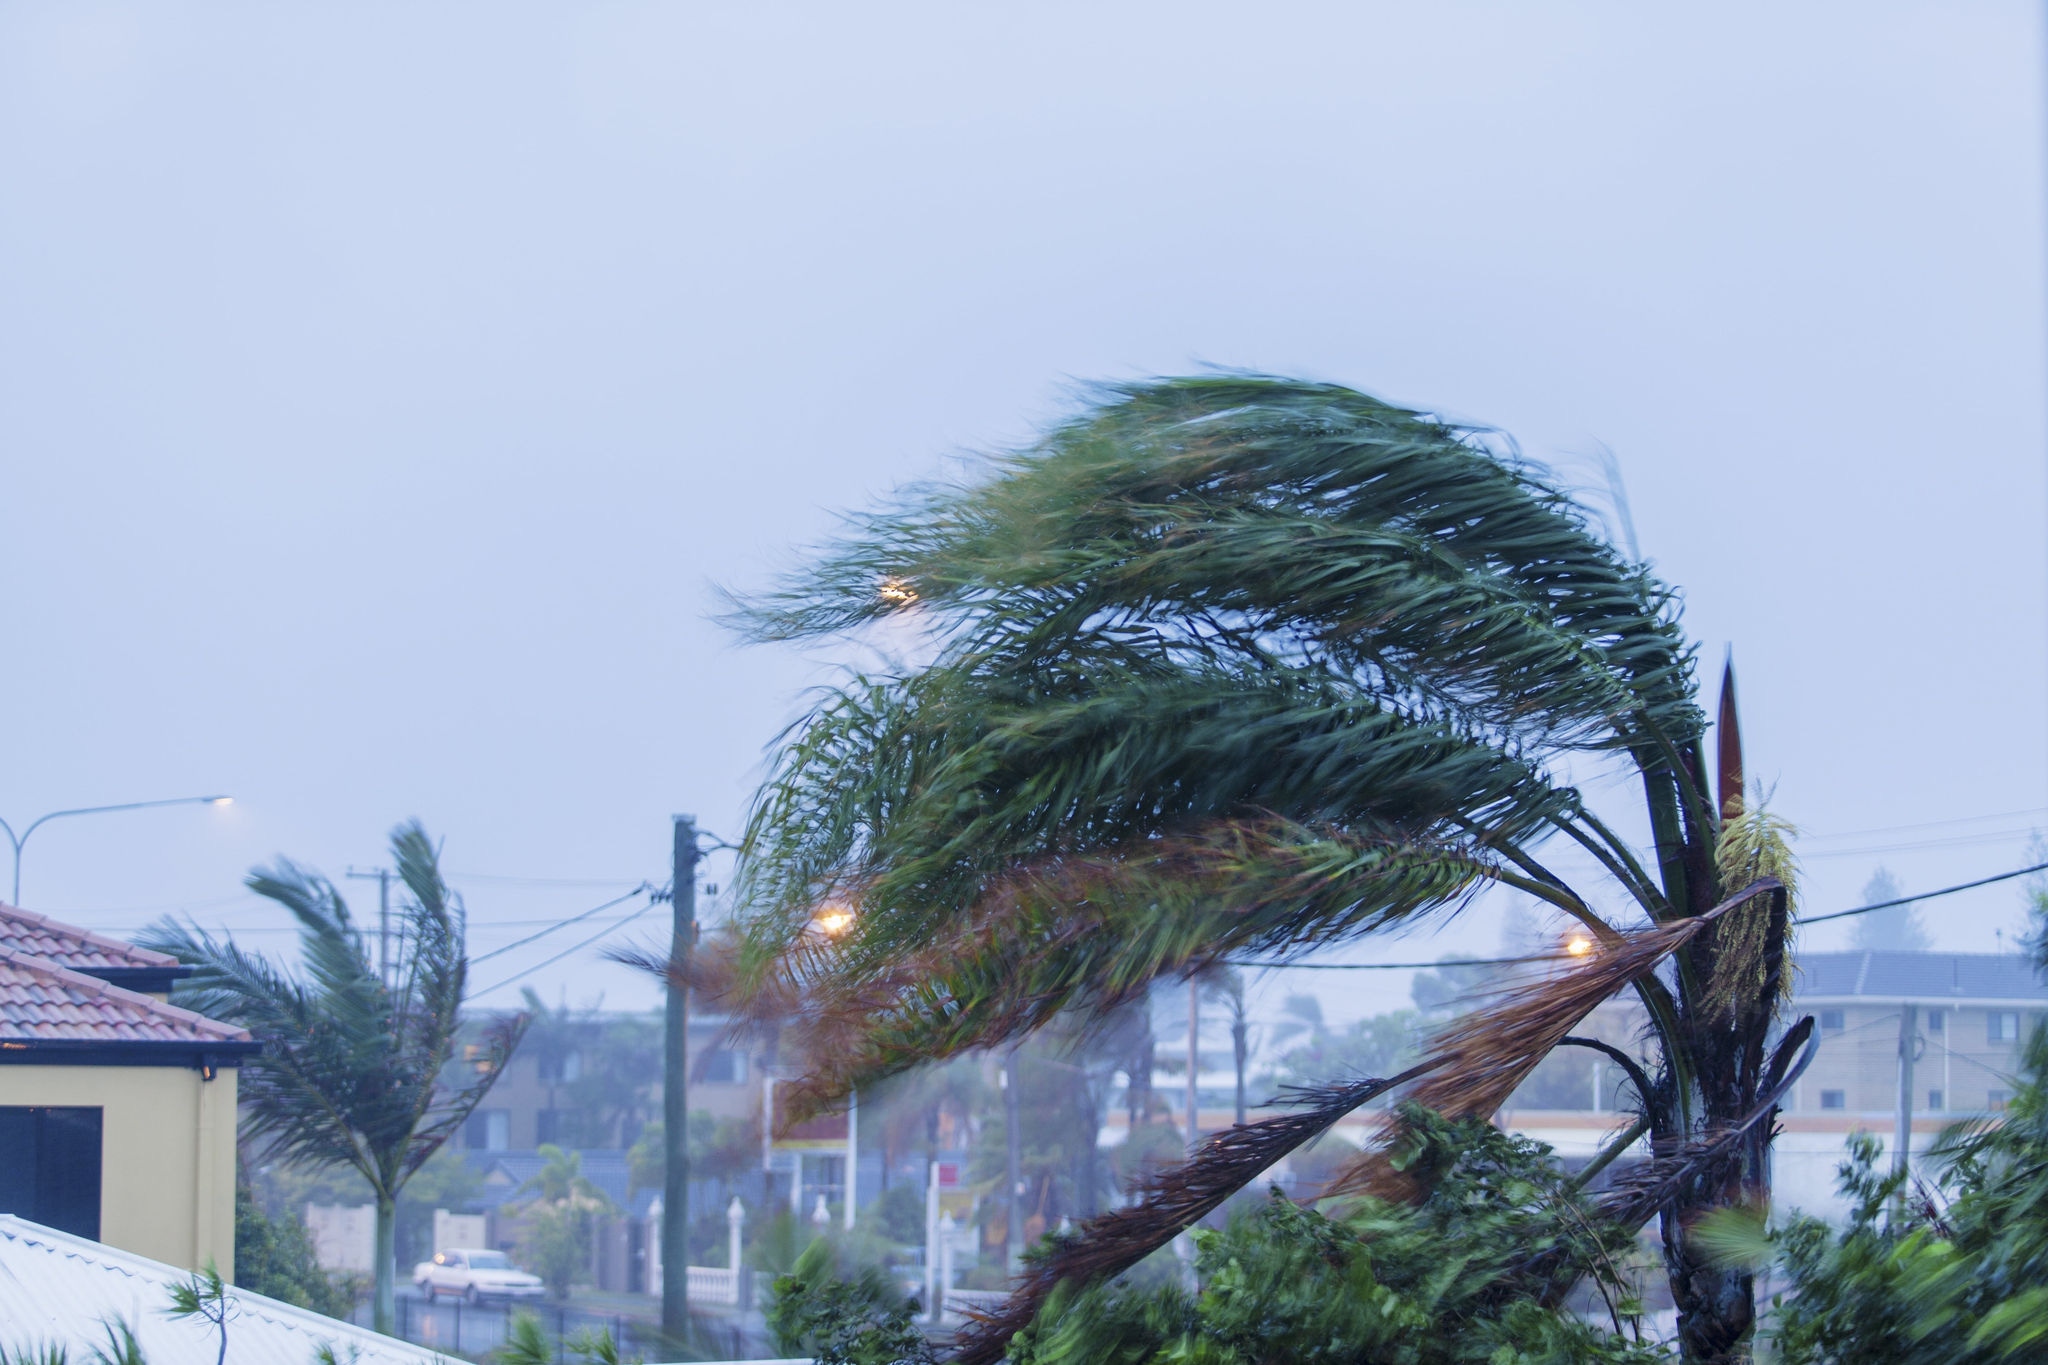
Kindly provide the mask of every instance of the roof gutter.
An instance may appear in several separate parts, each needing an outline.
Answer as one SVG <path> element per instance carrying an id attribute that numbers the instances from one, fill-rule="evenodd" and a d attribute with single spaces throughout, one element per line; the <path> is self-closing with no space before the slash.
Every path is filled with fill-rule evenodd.
<path id="1" fill-rule="evenodd" d="M 119 1067 L 182 1067 L 198 1070 L 208 1080 L 220 1067 L 234 1068 L 261 1051 L 261 1043 L 249 1040 L 121 1040 L 16 1038 L 0 1039 L 0 1065 L 114 1066 Z"/>

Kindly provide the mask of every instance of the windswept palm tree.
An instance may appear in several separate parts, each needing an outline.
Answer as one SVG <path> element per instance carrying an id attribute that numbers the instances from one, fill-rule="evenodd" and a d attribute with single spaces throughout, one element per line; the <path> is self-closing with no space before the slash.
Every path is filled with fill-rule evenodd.
<path id="1" fill-rule="evenodd" d="M 177 1003 L 249 1028 L 264 1050 L 244 1069 L 240 1092 L 243 1132 L 262 1152 L 315 1166 L 349 1166 L 367 1181 L 375 1203 L 374 1327 L 390 1333 L 394 1322 L 394 1233 L 397 1198 L 406 1183 L 461 1126 L 494 1083 L 525 1029 L 525 1015 L 498 1020 L 456 1059 L 467 971 L 463 907 L 439 874 L 437 850 L 417 821 L 394 829 L 390 846 L 404 894 L 397 910 L 404 946 L 391 981 L 381 977 L 343 898 L 327 879 L 288 860 L 251 872 L 248 888 L 284 906 L 300 924 L 301 972 L 289 973 L 228 939 L 217 940 L 192 924 L 164 923 L 143 936 L 143 942 L 197 969 L 178 989 Z"/>
<path id="2" fill-rule="evenodd" d="M 1491 1113 L 1546 1053 L 1566 1037 L 1600 998 L 1633 989 L 1651 1020 L 1648 1063 L 1617 1052 L 1661 1157 L 1612 1212 L 1641 1222 L 1658 1214 L 1688 1360 L 1740 1358 L 1755 1320 L 1750 1274 L 1702 1255 L 1687 1231 L 1700 1210 L 1765 1197 L 1770 1119 L 1810 1029 L 1768 1046 L 1784 983 L 1789 901 L 1782 837 L 1767 815 L 1743 812 L 1731 690 L 1725 690 L 1718 794 L 1705 754 L 1706 722 L 1673 591 L 1609 544 L 1588 514 L 1502 439 L 1338 387 L 1249 375 L 1117 385 L 1076 418 L 964 483 L 913 490 L 738 615 L 759 640 L 807 640 L 894 622 L 893 642 L 921 632 L 929 662 L 850 679 L 791 730 L 750 817 L 734 956 L 735 990 L 800 1012 L 791 1039 L 809 1035 L 810 1077 L 784 1094 L 800 1113 L 896 1069 L 1013 1039 L 1064 1014 L 1102 1017 L 1164 977 L 1188 978 L 1232 962 L 1277 962 L 1455 908 L 1489 885 L 1522 891 L 1575 922 L 1582 943 L 1477 1023 L 1444 1036 L 1418 1069 L 1417 1099 L 1451 1115 Z M 1227 1130 L 1140 1205 L 1092 1221 L 962 1353 L 991 1361 L 1056 1277 L 1117 1271 L 1388 1084 L 1341 1077 L 1298 1115 Z M 1628 770 L 1654 847 L 1638 851 L 1575 780 Z M 1385 1161 L 1368 1152 L 1350 1187 L 1395 1189 Z M 1572 884 L 1545 846 L 1559 843 L 1599 874 Z"/>

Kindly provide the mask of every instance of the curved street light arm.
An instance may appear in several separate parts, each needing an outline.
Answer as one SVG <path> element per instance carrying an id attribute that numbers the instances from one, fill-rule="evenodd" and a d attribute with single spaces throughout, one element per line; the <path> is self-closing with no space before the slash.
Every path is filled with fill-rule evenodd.
<path id="1" fill-rule="evenodd" d="M 225 794 L 145 801 L 59 810 L 45 814 L 31 823 L 17 837 L 7 823 L 0 820 L 0 829 L 4 829 L 13 845 L 14 858 L 12 892 L 12 903 L 19 905 L 20 862 L 23 847 L 27 839 L 43 824 L 58 818 L 188 804 L 227 804 L 233 799 Z"/>

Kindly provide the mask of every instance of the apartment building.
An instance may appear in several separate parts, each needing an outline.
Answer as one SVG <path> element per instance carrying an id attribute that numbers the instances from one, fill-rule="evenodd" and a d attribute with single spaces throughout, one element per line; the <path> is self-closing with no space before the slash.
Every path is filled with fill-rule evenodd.
<path id="1" fill-rule="evenodd" d="M 1819 1213 L 1838 1213 L 1843 1206 L 1833 1187 L 1848 1133 L 1867 1130 L 1893 1145 L 1904 1089 L 1914 1152 L 1923 1151 L 1957 1118 L 2001 1112 L 2011 1095 L 2024 1041 L 2048 1011 L 2048 988 L 2023 954 L 1977 954 L 1871 951 L 1801 954 L 1794 1010 L 1815 1016 L 1821 1038 L 1820 1053 L 1788 1098 L 1774 1155 L 1774 1182 L 1779 1202 Z"/>

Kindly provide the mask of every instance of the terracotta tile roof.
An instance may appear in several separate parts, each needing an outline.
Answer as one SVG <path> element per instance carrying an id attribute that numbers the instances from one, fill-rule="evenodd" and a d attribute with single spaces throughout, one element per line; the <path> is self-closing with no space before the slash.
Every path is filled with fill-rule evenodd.
<path id="1" fill-rule="evenodd" d="M 177 959 L 11 906 L 0 904 L 0 950 L 24 953 L 74 969 L 108 968 L 153 971 L 177 968 Z"/>
<path id="2" fill-rule="evenodd" d="M 0 948 L 0 1050 L 35 1042 L 171 1043 L 194 1044 L 249 1042 L 250 1033 L 30 955 Z"/>

